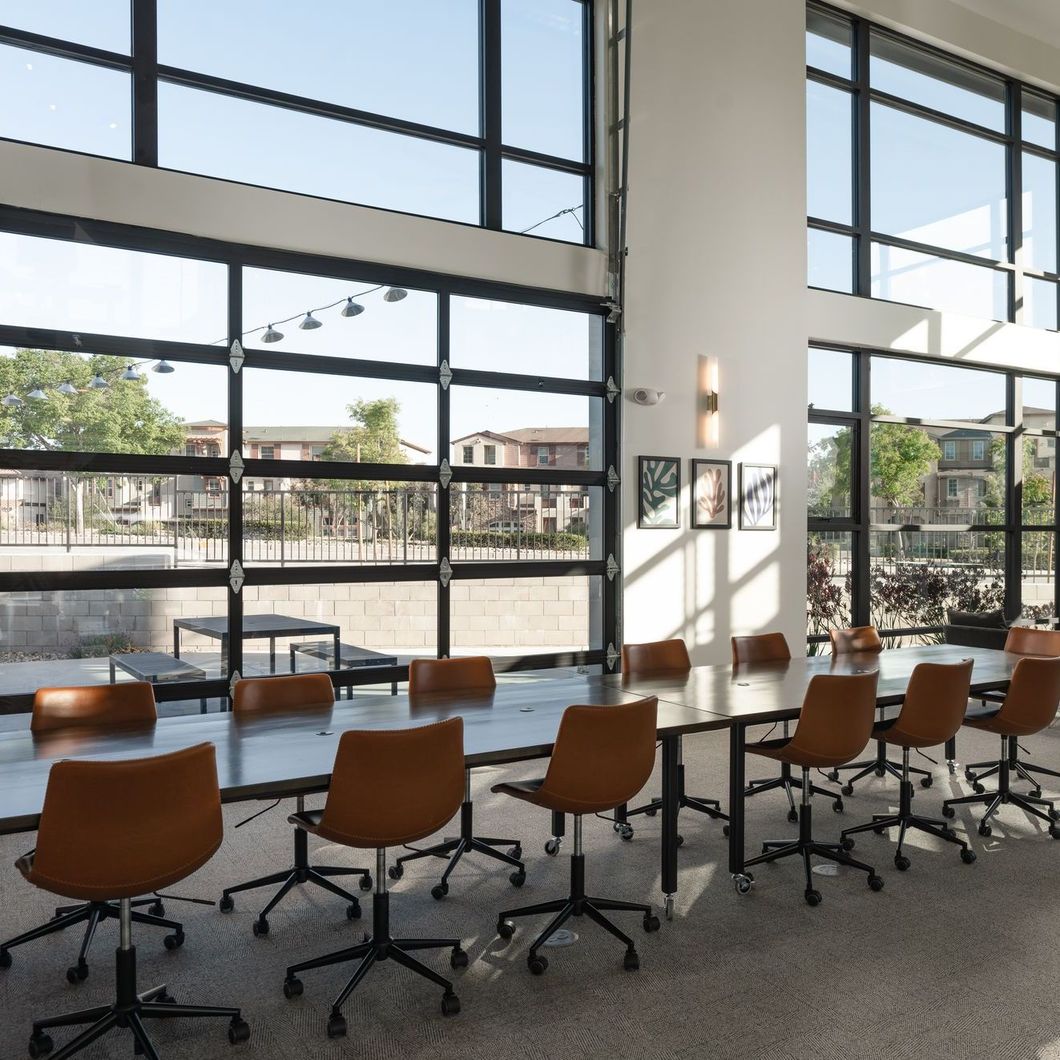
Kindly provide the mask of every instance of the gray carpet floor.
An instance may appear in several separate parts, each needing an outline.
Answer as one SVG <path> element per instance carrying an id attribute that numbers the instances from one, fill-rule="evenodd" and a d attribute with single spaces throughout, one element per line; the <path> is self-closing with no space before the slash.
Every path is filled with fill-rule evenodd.
<path id="1" fill-rule="evenodd" d="M 524 950 L 538 921 L 527 921 L 508 944 L 494 935 L 498 910 L 561 896 L 567 889 L 568 860 L 543 854 L 549 815 L 488 791 L 497 778 L 534 775 L 534 765 L 476 773 L 477 815 L 482 832 L 522 837 L 529 877 L 520 891 L 481 857 L 464 859 L 442 903 L 428 894 L 441 861 L 415 862 L 392 888 L 391 908 L 396 935 L 460 935 L 471 958 L 468 970 L 454 974 L 463 1012 L 450 1019 L 440 1015 L 438 989 L 390 963 L 376 967 L 347 1004 L 348 1038 L 329 1042 L 324 1029 L 331 999 L 349 974 L 338 967 L 304 974 L 305 996 L 287 1001 L 280 991 L 286 964 L 358 942 L 370 918 L 370 896 L 364 902 L 366 920 L 348 923 L 340 901 L 312 888 L 293 893 L 272 915 L 269 937 L 253 938 L 250 925 L 266 892 L 240 896 L 234 913 L 169 901 L 168 912 L 184 920 L 187 942 L 168 953 L 156 928 L 136 930 L 141 988 L 165 982 L 179 1001 L 241 1005 L 253 1030 L 250 1043 L 232 1049 L 222 1025 L 185 1020 L 154 1028 L 158 1052 L 167 1058 L 406 1058 L 460 1056 L 506 1060 L 575 1056 L 621 1058 L 885 1058 L 1060 1059 L 1060 844 L 1020 812 L 1006 808 L 988 839 L 977 835 L 972 811 L 959 811 L 955 825 L 968 831 L 979 861 L 965 867 L 954 848 L 916 834 L 906 849 L 914 864 L 906 874 L 894 870 L 892 840 L 869 833 L 859 841 L 857 853 L 875 864 L 887 882 L 883 892 L 871 893 L 861 873 L 819 878 L 824 902 L 815 910 L 803 903 L 801 869 L 794 861 L 759 868 L 753 894 L 737 898 L 726 872 L 726 843 L 717 824 L 685 813 L 677 916 L 655 935 L 644 935 L 637 916 L 617 914 L 635 937 L 641 957 L 640 972 L 622 970 L 622 946 L 588 922 L 575 922 L 576 944 L 549 952 L 550 968 L 542 978 L 528 974 Z M 111 1000 L 117 926 L 111 921 L 97 934 L 88 981 L 72 987 L 63 978 L 80 942 L 79 928 L 17 949 L 12 969 L 0 972 L 0 1058 L 23 1057 L 32 1018 Z M 173 891 L 215 899 L 223 886 L 285 867 L 290 856 L 290 833 L 280 808 L 235 832 L 234 824 L 256 807 L 226 807 L 227 841 L 213 861 Z M 620 842 L 606 821 L 586 821 L 587 876 L 591 893 L 659 902 L 658 821 L 641 817 L 633 841 Z M 30 835 L 0 838 L 0 930 L 7 936 L 43 921 L 56 903 L 22 881 L 11 863 L 34 842 Z M 714 734 L 686 740 L 689 792 L 706 796 L 726 791 L 727 743 Z M 840 818 L 816 799 L 817 833 L 826 839 L 894 803 L 894 782 L 873 780 L 861 784 Z M 782 794 L 771 793 L 748 802 L 749 852 L 764 838 L 793 836 Z M 936 769 L 934 788 L 916 793 L 915 810 L 936 815 L 943 796 L 966 793 L 963 779 Z M 1037 762 L 1060 765 L 1060 727 L 1026 740 Z M 82 1055 L 95 1058 L 132 1056 L 128 1033 L 114 1032 Z M 373 865 L 373 855 L 313 844 L 320 862 Z M 962 760 L 990 757 L 995 740 L 965 731 L 959 749 Z M 751 759 L 749 775 L 769 775 L 771 764 Z M 424 958 L 449 975 L 445 952 Z"/>

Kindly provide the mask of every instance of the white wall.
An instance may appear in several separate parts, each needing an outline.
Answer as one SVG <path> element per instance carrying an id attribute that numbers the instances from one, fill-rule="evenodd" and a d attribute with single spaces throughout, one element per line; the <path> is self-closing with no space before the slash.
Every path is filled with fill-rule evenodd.
<path id="1" fill-rule="evenodd" d="M 799 0 L 638 0 L 634 12 L 625 383 L 666 390 L 665 403 L 645 409 L 624 400 L 624 637 L 628 642 L 684 635 L 699 663 L 727 661 L 730 635 L 781 628 L 796 648 L 805 635 L 805 458 L 806 361 L 805 281 L 804 11 Z M 729 459 L 739 461 L 780 464 L 780 526 L 776 533 L 729 531 L 689 529 L 688 462 L 692 456 Z M 684 487 L 681 530 L 636 529 L 636 461 L 639 454 L 681 456 Z M 720 365 L 720 445 L 711 450 L 696 447 L 697 356 L 717 356 Z"/>

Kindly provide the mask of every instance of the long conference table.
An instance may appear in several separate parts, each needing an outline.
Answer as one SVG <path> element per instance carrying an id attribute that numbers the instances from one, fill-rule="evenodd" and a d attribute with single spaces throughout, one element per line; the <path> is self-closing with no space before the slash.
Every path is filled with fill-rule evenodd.
<path id="1" fill-rule="evenodd" d="M 896 713 L 914 667 L 921 662 L 952 662 L 973 658 L 972 693 L 1004 688 L 1019 657 L 1001 651 L 940 645 L 893 650 L 877 655 L 822 656 L 734 669 L 729 666 L 696 667 L 686 675 L 644 679 L 576 675 L 503 683 L 491 695 L 474 697 L 444 693 L 416 697 L 375 695 L 335 703 L 331 709 L 244 721 L 229 713 L 161 718 L 153 726 L 68 729 L 34 736 L 26 727 L 0 733 L 0 835 L 36 830 L 51 765 L 62 758 L 117 759 L 162 754 L 204 742 L 215 745 L 221 796 L 227 802 L 306 795 L 327 790 L 339 738 L 346 730 L 404 728 L 459 716 L 464 720 L 465 761 L 468 766 L 497 766 L 549 756 L 564 709 L 573 703 L 618 704 L 655 694 L 659 699 L 657 731 L 662 753 L 661 885 L 667 918 L 672 918 L 678 891 L 678 793 L 684 736 L 728 728 L 730 736 L 729 816 L 729 870 L 740 894 L 749 883 L 744 871 L 744 762 L 748 727 L 797 719 L 806 688 L 815 674 L 879 671 L 877 703 L 884 715 Z M 553 834 L 562 834 L 562 819 L 554 815 Z"/>

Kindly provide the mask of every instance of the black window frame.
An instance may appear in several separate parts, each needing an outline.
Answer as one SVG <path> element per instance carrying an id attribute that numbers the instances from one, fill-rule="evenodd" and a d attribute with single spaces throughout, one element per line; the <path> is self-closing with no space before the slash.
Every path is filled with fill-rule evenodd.
<path id="1" fill-rule="evenodd" d="M 434 217 L 447 223 L 503 231 L 503 161 L 514 161 L 582 178 L 582 243 L 545 235 L 533 237 L 569 245 L 595 246 L 595 194 L 596 174 L 594 0 L 569 0 L 582 8 L 583 60 L 582 94 L 583 160 L 569 159 L 502 142 L 502 0 L 479 0 L 479 35 L 480 133 L 471 134 L 279 91 L 159 63 L 157 0 L 131 0 L 131 45 L 129 55 L 0 24 L 0 43 L 132 75 L 132 139 L 130 160 L 116 160 L 159 169 L 158 156 L 158 87 L 160 82 L 216 93 L 221 95 L 437 143 L 480 151 L 479 224 Z M 337 201 L 414 216 L 432 217 L 412 211 L 396 210 L 280 188 L 276 190 L 305 197 Z M 93 153 L 46 145 L 50 150 L 115 159 Z M 249 181 L 225 181 L 231 183 L 270 187 Z M 227 179 L 192 173 L 208 180 Z M 36 143 L 0 137 L 0 141 Z"/>

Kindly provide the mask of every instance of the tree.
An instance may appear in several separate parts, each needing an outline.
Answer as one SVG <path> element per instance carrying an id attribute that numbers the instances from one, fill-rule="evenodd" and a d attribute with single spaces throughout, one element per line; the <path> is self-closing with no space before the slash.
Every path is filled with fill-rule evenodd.
<path id="1" fill-rule="evenodd" d="M 185 435 L 180 420 L 148 393 L 145 381 L 120 380 L 118 371 L 123 364 L 116 358 L 104 356 L 85 357 L 71 352 L 18 349 L 11 358 L 0 358 L 0 393 L 22 396 L 25 403 L 16 407 L 0 406 L 0 447 L 23 449 L 138 454 L 168 454 L 181 447 Z M 70 478 L 74 486 L 78 532 L 84 530 L 84 476 L 75 475 Z M 111 385 L 105 389 L 92 389 L 88 383 L 98 371 Z M 47 391 L 47 400 L 35 400 L 24 396 L 35 386 Z M 78 389 L 77 394 L 65 395 L 55 389 L 65 381 Z"/>
<path id="2" fill-rule="evenodd" d="M 924 479 L 930 472 L 933 464 L 941 458 L 941 449 L 925 430 L 900 424 L 884 423 L 872 423 L 871 428 L 871 489 L 874 496 L 878 497 L 893 509 L 915 504 L 924 498 Z M 874 416 L 889 415 L 889 410 L 879 405 L 874 405 L 871 411 Z"/>
<path id="3" fill-rule="evenodd" d="M 808 446 L 808 498 L 810 514 L 826 517 L 836 512 L 849 511 L 851 498 L 851 446 L 852 432 L 849 427 L 836 427 L 830 435 Z"/>

